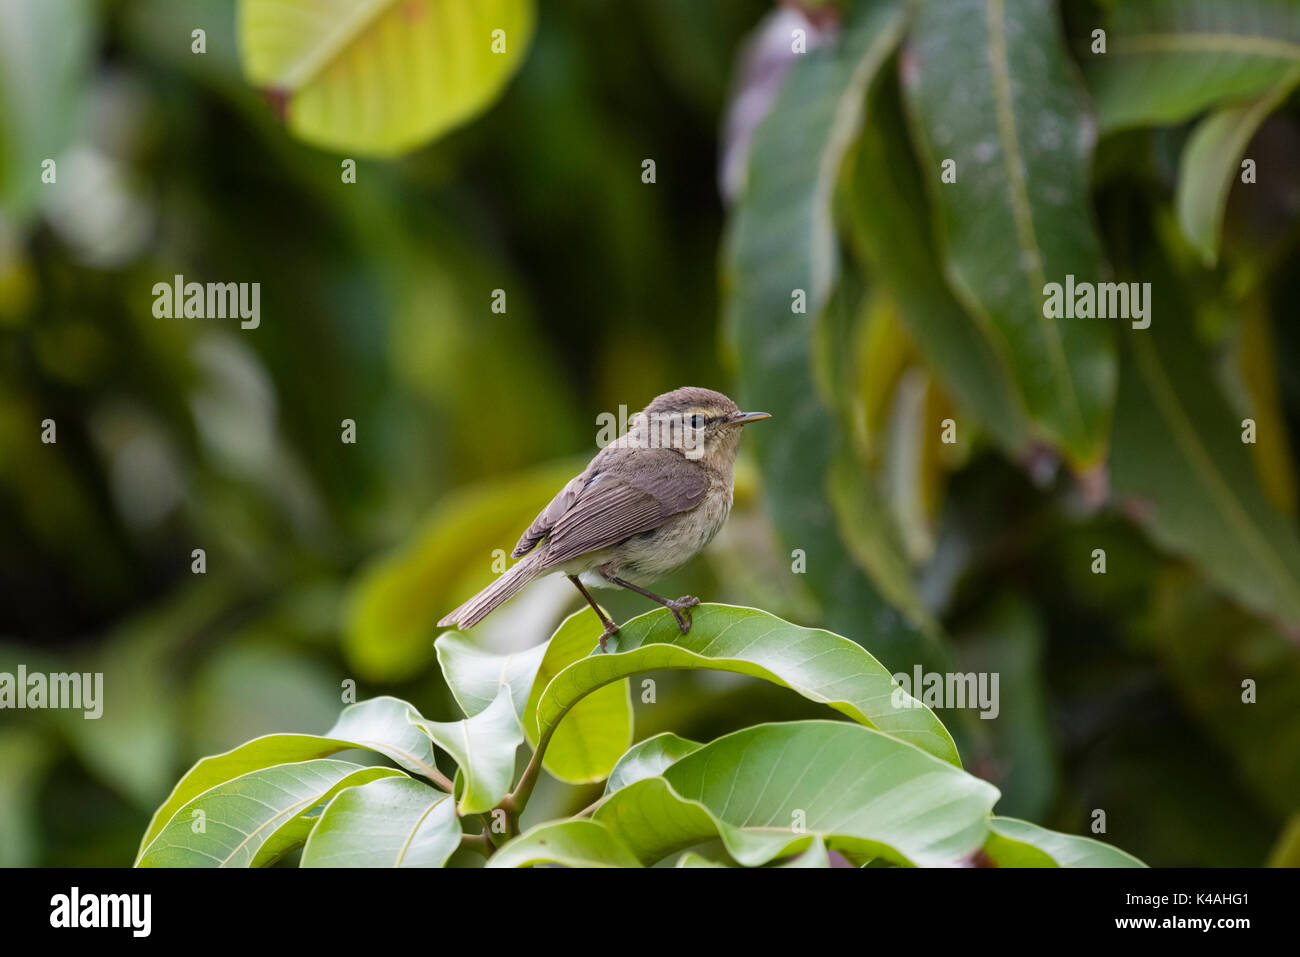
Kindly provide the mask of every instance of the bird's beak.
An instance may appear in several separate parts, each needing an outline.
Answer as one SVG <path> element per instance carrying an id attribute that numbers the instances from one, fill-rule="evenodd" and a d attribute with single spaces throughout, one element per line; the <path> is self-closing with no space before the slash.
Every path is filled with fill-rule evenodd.
<path id="1" fill-rule="evenodd" d="M 771 414 L 764 412 L 739 412 L 729 417 L 728 424 L 735 425 L 743 425 L 765 419 L 771 418 Z"/>

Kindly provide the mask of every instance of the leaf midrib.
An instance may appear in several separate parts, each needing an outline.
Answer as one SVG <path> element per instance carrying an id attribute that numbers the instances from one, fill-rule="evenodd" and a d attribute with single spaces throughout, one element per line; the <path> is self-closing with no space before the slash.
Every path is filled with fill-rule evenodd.
<path id="1" fill-rule="evenodd" d="M 1025 167 L 1019 144 L 1012 98 L 1010 68 L 1006 44 L 1004 0 L 986 0 L 986 18 L 989 34 L 988 51 L 998 130 L 1008 185 L 1008 195 L 1021 252 L 1032 254 L 1033 268 L 1030 272 L 1030 305 L 1037 301 L 1046 282 L 1041 249 L 1038 243 L 1025 181 Z M 1043 309 L 1034 309 L 1034 315 L 1045 330 L 1055 378 L 1081 433 L 1087 433 L 1058 325 Z"/>
<path id="2" fill-rule="evenodd" d="M 1272 546 L 1259 530 L 1229 485 L 1216 468 L 1211 457 L 1198 438 L 1150 342 L 1138 335 L 1135 347 L 1139 368 L 1164 419 L 1168 422 L 1171 433 L 1223 514 L 1230 529 L 1236 532 L 1242 543 L 1270 573 L 1285 594 L 1290 594 L 1289 603 L 1293 608 L 1300 604 L 1294 579 L 1287 573 L 1285 564 Z"/>
<path id="3" fill-rule="evenodd" d="M 450 795 L 442 795 L 436 800 L 432 802 L 418 818 L 400 849 L 395 860 L 394 867 L 400 868 L 409 849 L 414 840 L 416 835 L 431 812 L 451 797 Z"/>
<path id="4" fill-rule="evenodd" d="M 296 91 L 306 85 L 392 6 L 397 0 L 360 0 L 347 16 L 343 17 L 334 29 L 325 34 L 321 42 L 311 49 L 295 63 L 291 64 L 280 80 L 280 86 L 289 91 Z"/>
<path id="5" fill-rule="evenodd" d="M 335 782 L 324 790 L 313 795 L 308 798 L 290 805 L 273 815 L 252 831 L 246 834 L 244 840 L 234 847 L 224 859 L 220 859 L 220 867 L 225 867 L 241 849 L 268 827 L 280 819 L 296 817 L 299 812 L 308 808 L 339 782 Z M 354 772 L 349 772 L 338 780 L 343 781 Z"/>

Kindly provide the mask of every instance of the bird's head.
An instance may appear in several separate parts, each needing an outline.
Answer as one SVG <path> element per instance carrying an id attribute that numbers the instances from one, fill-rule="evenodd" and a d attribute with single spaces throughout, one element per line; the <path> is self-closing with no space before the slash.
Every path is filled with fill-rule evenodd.
<path id="1" fill-rule="evenodd" d="M 676 449 L 688 458 L 712 467 L 730 467 L 734 462 L 743 425 L 771 417 L 767 412 L 742 412 L 732 400 L 722 393 L 700 387 L 683 387 L 658 396 L 634 418 L 629 433 L 630 444 L 645 447 L 666 447 Z"/>

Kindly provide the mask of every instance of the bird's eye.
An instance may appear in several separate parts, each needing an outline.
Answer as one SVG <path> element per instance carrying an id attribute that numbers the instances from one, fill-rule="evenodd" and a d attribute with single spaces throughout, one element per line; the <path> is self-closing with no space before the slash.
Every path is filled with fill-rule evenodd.
<path id="1" fill-rule="evenodd" d="M 697 413 L 690 416 L 689 421 L 691 428 L 696 429 L 702 429 L 705 425 L 707 421 L 706 417 L 703 414 Z"/>

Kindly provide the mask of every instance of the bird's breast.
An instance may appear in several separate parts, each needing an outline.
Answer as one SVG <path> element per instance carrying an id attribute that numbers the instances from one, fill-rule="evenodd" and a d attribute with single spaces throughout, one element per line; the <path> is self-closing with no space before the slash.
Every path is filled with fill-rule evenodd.
<path id="1" fill-rule="evenodd" d="M 656 578 L 670 572 L 688 561 L 705 548 L 726 521 L 732 504 L 732 492 L 730 487 L 715 485 L 710 487 L 698 505 L 692 509 L 672 516 L 657 528 L 633 537 L 617 547 L 623 569 L 629 578 L 636 575 L 646 579 Z"/>

